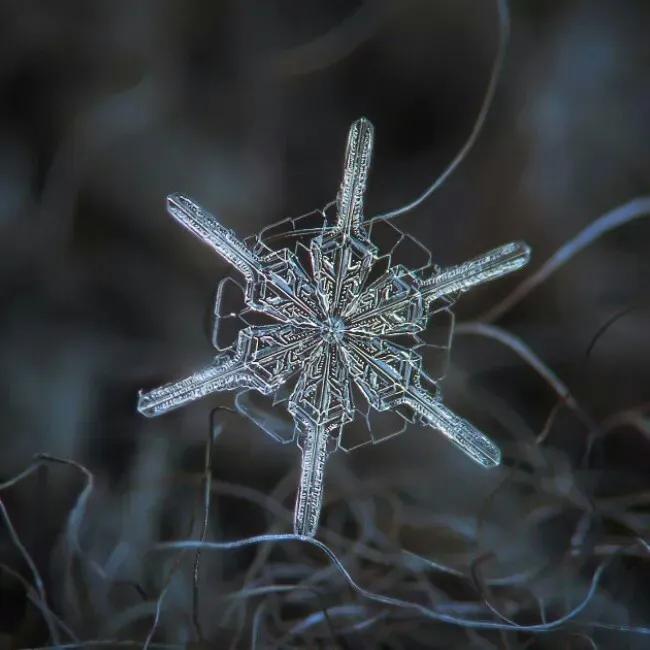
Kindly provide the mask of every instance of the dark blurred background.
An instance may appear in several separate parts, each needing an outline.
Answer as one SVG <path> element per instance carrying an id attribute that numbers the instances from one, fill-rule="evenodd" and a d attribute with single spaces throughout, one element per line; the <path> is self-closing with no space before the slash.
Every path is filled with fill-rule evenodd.
<path id="1" fill-rule="evenodd" d="M 220 395 L 155 421 L 135 413 L 137 389 L 160 384 L 206 362 L 213 294 L 226 265 L 164 214 L 165 195 L 178 190 L 193 197 L 242 235 L 324 205 L 336 195 L 347 128 L 361 114 L 375 123 L 376 145 L 367 206 L 368 216 L 409 203 L 440 173 L 466 140 L 483 98 L 499 38 L 495 3 L 475 0 L 309 1 L 228 2 L 201 0 L 1 0 L 0 19 L 0 483 L 13 477 L 41 451 L 84 464 L 95 480 L 73 550 L 68 517 L 85 482 L 73 466 L 50 463 L 0 494 L 18 535 L 43 578 L 49 604 L 79 638 L 142 642 L 153 625 L 156 597 L 169 585 L 153 641 L 183 645 L 204 637 L 206 647 L 257 647 L 442 648 L 648 648 L 648 636 L 591 625 L 650 625 L 647 554 L 641 541 L 649 526 L 650 392 L 649 220 L 639 219 L 604 237 L 554 275 L 497 323 L 520 337 L 566 382 L 588 419 L 560 407 L 541 445 L 535 442 L 558 400 L 548 385 L 505 346 L 477 336 L 456 337 L 445 393 L 450 403 L 499 441 L 506 459 L 503 469 L 484 474 L 433 433 L 413 428 L 393 440 L 330 460 L 323 538 L 367 588 L 475 618 L 490 618 L 485 601 L 523 625 L 560 617 L 581 601 L 600 559 L 613 558 L 595 594 L 577 619 L 547 634 L 484 631 L 437 624 L 412 612 L 374 604 L 352 592 L 318 551 L 297 544 L 205 553 L 201 583 L 201 635 L 191 621 L 191 557 L 149 550 L 157 541 L 197 535 L 205 438 L 211 409 L 231 399 Z M 497 94 L 477 146 L 443 188 L 397 224 L 429 246 L 437 263 L 453 264 L 514 238 L 529 241 L 535 254 L 528 270 L 465 296 L 456 309 L 457 321 L 472 320 L 494 304 L 568 239 L 604 212 L 648 190 L 650 126 L 650 2 L 517 0 L 512 2 L 512 36 Z M 214 495 L 209 537 L 220 540 L 289 530 L 299 451 L 273 442 L 249 422 L 233 418 L 216 444 L 213 463 Z M 9 569 L 33 583 L 33 575 L 3 526 L 0 532 L 0 649 L 52 644 L 36 598 Z M 388 550 L 403 548 L 459 570 L 463 577 L 398 567 Z M 319 588 L 320 601 L 307 591 L 219 601 L 242 587 L 302 582 Z M 530 580 L 482 589 L 476 559 L 486 577 L 535 570 Z M 364 535 L 363 544 L 388 558 L 384 564 L 355 549 L 353 541 Z M 321 621 L 299 628 L 326 606 L 332 628 Z M 588 356 L 589 343 L 607 320 L 624 311 L 602 334 Z"/>

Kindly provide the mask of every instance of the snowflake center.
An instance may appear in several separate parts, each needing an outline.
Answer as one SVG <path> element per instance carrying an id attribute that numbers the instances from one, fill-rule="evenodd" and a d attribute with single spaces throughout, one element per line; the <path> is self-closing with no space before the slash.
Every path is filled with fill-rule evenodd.
<path id="1" fill-rule="evenodd" d="M 329 316 L 323 325 L 323 337 L 328 343 L 337 344 L 342 341 L 346 330 L 346 325 L 342 318 L 338 316 Z"/>

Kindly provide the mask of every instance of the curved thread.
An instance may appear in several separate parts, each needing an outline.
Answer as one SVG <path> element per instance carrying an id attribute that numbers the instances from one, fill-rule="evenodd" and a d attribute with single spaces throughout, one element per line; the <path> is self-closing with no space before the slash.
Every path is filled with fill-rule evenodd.
<path id="1" fill-rule="evenodd" d="M 440 187 L 455 170 L 468 154 L 476 142 L 485 122 L 487 115 L 492 104 L 503 67 L 510 31 L 510 23 L 507 0 L 497 0 L 499 32 L 499 42 L 492 69 L 490 79 L 481 106 L 470 135 L 463 146 L 441 174 L 436 179 L 421 195 L 411 202 L 404 206 L 388 212 L 376 215 L 366 221 L 370 223 L 380 219 L 388 220 L 412 210 L 420 205 Z"/>
<path id="2" fill-rule="evenodd" d="M 467 619 L 444 613 L 422 604 L 373 592 L 358 584 L 330 547 L 313 538 L 301 537 L 294 534 L 264 534 L 243 539 L 219 542 L 197 542 L 193 540 L 160 543 L 154 548 L 158 550 L 203 548 L 207 550 L 222 550 L 242 548 L 251 545 L 268 542 L 273 543 L 295 541 L 301 542 L 314 546 L 324 553 L 349 586 L 363 598 L 394 607 L 413 610 L 424 617 L 443 623 L 473 629 L 517 631 L 535 633 L 545 633 L 556 630 L 566 623 L 574 619 L 584 610 L 595 594 L 603 573 L 611 562 L 611 558 L 601 563 L 593 573 L 586 593 L 582 600 L 566 614 L 547 622 L 534 624 L 516 624 L 486 620 Z M 650 634 L 650 628 L 642 626 L 615 626 L 616 631 L 644 634 Z M 590 621 L 588 624 L 595 627 L 601 627 L 608 625 Z"/>
<path id="3" fill-rule="evenodd" d="M 637 218 L 650 216 L 650 196 L 639 196 L 602 215 L 585 227 L 579 233 L 564 244 L 534 273 L 528 277 L 500 302 L 491 308 L 476 320 L 487 322 L 492 322 L 500 318 L 523 299 L 534 289 L 581 251 L 605 234 Z"/>

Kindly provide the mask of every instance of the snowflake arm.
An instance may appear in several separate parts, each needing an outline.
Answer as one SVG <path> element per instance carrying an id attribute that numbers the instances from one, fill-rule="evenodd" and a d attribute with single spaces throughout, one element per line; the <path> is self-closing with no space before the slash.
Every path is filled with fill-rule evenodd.
<path id="1" fill-rule="evenodd" d="M 372 125 L 366 120 L 357 120 L 350 129 L 345 153 L 343 178 L 337 198 L 337 219 L 335 227 L 327 233 L 313 239 L 311 243 L 311 259 L 322 308 L 331 318 L 340 318 L 350 303 L 354 302 L 361 293 L 370 268 L 376 257 L 377 250 L 368 239 L 362 225 L 363 203 L 374 138 Z"/>
<path id="2" fill-rule="evenodd" d="M 273 252 L 266 256 L 261 257 L 252 252 L 232 231 L 222 226 L 213 215 L 183 195 L 175 194 L 168 197 L 168 212 L 183 226 L 207 244 L 244 276 L 247 288 L 246 300 L 251 308 L 268 314 L 278 320 L 314 326 L 316 322 L 315 309 L 315 290 L 306 273 L 292 253 L 285 249 Z"/>
<path id="3" fill-rule="evenodd" d="M 302 465 L 294 518 L 294 529 L 296 533 L 305 536 L 313 536 L 316 531 L 321 508 L 325 463 L 329 455 L 335 448 L 343 425 L 352 420 L 354 413 L 349 377 L 339 349 L 325 340 L 316 350 L 305 365 L 297 385 L 290 399 L 288 408 L 296 423 L 298 443 L 302 450 Z"/>
<path id="4" fill-rule="evenodd" d="M 138 409 L 143 415 L 151 417 L 163 414 L 214 392 L 242 388 L 253 388 L 264 394 L 269 394 L 281 386 L 299 367 L 305 355 L 318 341 L 314 329 L 301 329 L 288 325 L 272 325 L 259 327 L 250 327 L 240 331 L 235 349 L 231 352 L 217 355 L 212 364 L 182 380 L 139 394 Z"/>
<path id="5" fill-rule="evenodd" d="M 530 258 L 530 247 L 523 242 L 510 242 L 492 250 L 470 261 L 445 269 L 441 272 L 420 283 L 420 291 L 426 306 L 430 305 L 433 301 L 441 297 L 465 291 L 486 282 L 498 279 L 521 268 L 527 264 Z"/>
<path id="6" fill-rule="evenodd" d="M 419 415 L 423 422 L 440 431 L 472 459 L 485 467 L 493 467 L 500 463 L 501 456 L 498 447 L 486 436 L 465 420 L 455 414 L 442 404 L 441 400 L 433 396 L 421 387 L 422 361 L 417 353 L 382 339 L 364 339 L 355 337 L 344 347 L 351 375 L 374 409 L 381 411 L 407 406 Z"/>
<path id="7" fill-rule="evenodd" d="M 343 178 L 337 197 L 337 207 L 338 211 L 337 224 L 338 228 L 347 235 L 353 234 L 358 236 L 361 231 L 363 216 L 363 203 L 371 160 L 374 141 L 374 128 L 368 120 L 361 118 L 353 123 L 349 131 L 344 160 Z"/>
<path id="8" fill-rule="evenodd" d="M 424 280 L 400 266 L 393 267 L 381 278 L 366 289 L 361 299 L 355 302 L 349 318 L 352 331 L 380 336 L 389 336 L 420 331 L 425 328 L 429 310 L 434 302 L 445 297 L 466 291 L 475 286 L 499 278 L 524 266 L 530 258 L 530 249 L 524 242 L 512 242 L 501 246 L 465 263 L 446 269 Z"/>
<path id="9" fill-rule="evenodd" d="M 148 417 L 159 416 L 217 391 L 234 389 L 246 387 L 254 387 L 254 380 L 242 362 L 229 354 L 225 353 L 216 356 L 211 364 L 181 380 L 158 387 L 148 391 L 139 391 L 137 408 L 140 413 Z"/>

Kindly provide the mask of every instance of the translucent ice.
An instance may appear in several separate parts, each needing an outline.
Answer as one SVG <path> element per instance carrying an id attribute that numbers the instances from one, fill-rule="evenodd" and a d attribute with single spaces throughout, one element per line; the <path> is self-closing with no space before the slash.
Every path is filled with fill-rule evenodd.
<path id="1" fill-rule="evenodd" d="M 424 373 L 422 351 L 429 318 L 446 309 L 458 293 L 521 268 L 529 260 L 529 247 L 522 243 L 508 243 L 468 262 L 440 271 L 431 266 L 428 251 L 390 224 L 388 233 L 394 240 L 388 250 L 370 238 L 380 231 L 376 222 L 369 233 L 364 224 L 363 203 L 373 146 L 373 126 L 365 117 L 354 122 L 349 133 L 335 215 L 330 221 L 323 213 L 320 228 L 306 228 L 294 221 L 287 222 L 294 245 L 274 250 L 267 243 L 276 236 L 268 228 L 251 245 L 220 224 L 215 217 L 183 195 L 169 196 L 168 211 L 178 222 L 210 246 L 244 278 L 243 308 L 238 315 L 242 324 L 235 341 L 202 370 L 182 380 L 140 394 L 138 408 L 146 416 L 156 416 L 219 390 L 254 390 L 265 395 L 274 395 L 274 404 L 283 403 L 294 420 L 296 441 L 302 450 L 302 469 L 293 525 L 297 534 L 313 537 L 317 529 L 323 493 L 324 470 L 328 455 L 341 445 L 341 430 L 359 414 L 358 398 L 365 399 L 371 410 L 394 414 L 436 428 L 484 468 L 500 464 L 499 448 L 476 428 L 444 406 L 437 393 L 435 378 Z M 399 247 L 408 244 L 427 261 L 417 269 L 397 261 Z M 274 324 L 250 325 L 254 313 L 265 315 Z M 291 379 L 295 383 L 283 399 L 279 396 Z"/>

